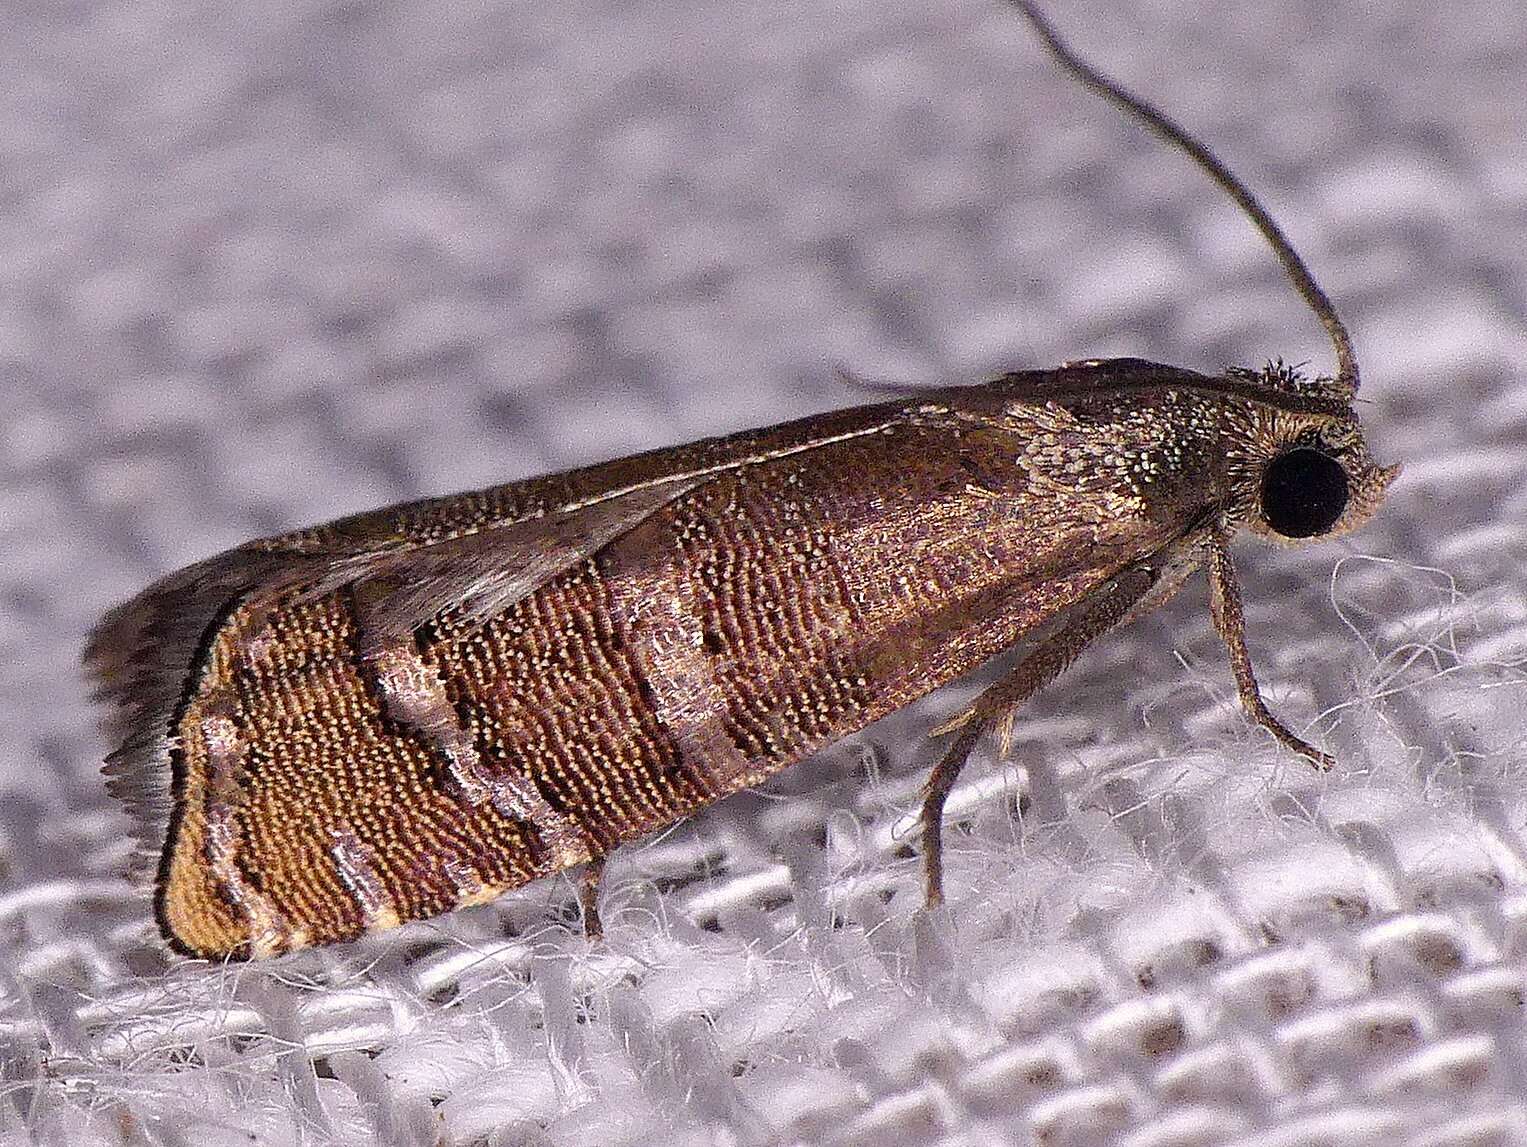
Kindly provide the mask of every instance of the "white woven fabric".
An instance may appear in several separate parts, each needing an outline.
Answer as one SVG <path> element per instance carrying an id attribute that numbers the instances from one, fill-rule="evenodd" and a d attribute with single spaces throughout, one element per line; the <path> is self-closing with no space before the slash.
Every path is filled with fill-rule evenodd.
<path id="1" fill-rule="evenodd" d="M 252 536 L 410 496 L 477 486 L 854 401 L 832 373 L 937 383 L 1094 355 L 1133 354 L 1201 369 L 1329 355 L 1263 246 L 1199 173 L 1057 74 L 1020 21 L 993 0 L 437 4 L 278 0 L 246 5 L 84 0 L 9 7 L 0 56 L 0 1141 L 45 1144 L 1129 1144 L 1527 1144 L 1527 380 L 1527 9 L 1511 0 L 1057 4 L 1054 17 L 1086 53 L 1190 124 L 1264 195 L 1349 319 L 1363 360 L 1374 449 L 1408 468 L 1373 526 L 1349 542 L 1302 551 L 1240 550 L 1254 657 L 1274 708 L 1342 759 L 1321 777 L 1245 723 L 1199 587 L 1096 649 L 1027 711 L 1008 762 L 979 758 L 950 802 L 948 912 L 924 919 L 910 833 L 932 725 L 971 691 L 950 690 L 612 863 L 604 944 L 569 932 L 570 885 L 557 881 L 362 945 L 230 969 L 171 960 L 154 939 L 146 900 L 115 875 L 128 847 L 97 774 L 102 748 L 75 662 L 92 618 L 160 573 Z"/>

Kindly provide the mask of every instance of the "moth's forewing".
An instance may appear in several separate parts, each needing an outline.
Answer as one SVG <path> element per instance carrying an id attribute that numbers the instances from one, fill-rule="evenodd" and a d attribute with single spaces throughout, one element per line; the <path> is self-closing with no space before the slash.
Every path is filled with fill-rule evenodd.
<path id="1" fill-rule="evenodd" d="M 1036 374 L 788 425 L 474 494 L 399 507 L 247 546 L 158 585 L 108 623 L 102 643 L 139 638 L 137 678 L 119 674 L 117 692 L 161 724 L 137 730 L 117 765 L 121 785 L 137 793 L 169 792 L 170 814 L 158 882 L 160 924 L 178 949 L 205 955 L 261 955 L 338 940 L 482 899 L 644 835 L 781 768 L 972 669 L 1124 570 L 1163 554 L 1225 496 L 1216 436 L 1225 398 L 1195 389 L 1201 376 L 1124 362 Z M 163 619 L 208 615 L 200 635 L 171 649 L 152 645 Z M 1195 429 L 1167 444 L 1142 405 Z M 399 618 L 420 624 L 399 640 Z"/>
<path id="2" fill-rule="evenodd" d="M 375 603 L 367 641 L 409 623 L 420 624 L 441 598 L 504 606 L 588 554 L 622 528 L 640 518 L 676 488 L 774 453 L 790 453 L 839 436 L 874 433 L 897 412 L 888 406 L 842 411 L 672 449 L 658 450 L 585 468 L 457 495 L 419 500 L 252 542 L 166 576 L 102 619 L 87 647 L 84 660 L 99 682 L 98 698 L 114 706 L 105 724 L 108 735 L 121 746 L 108 759 L 108 785 L 129 808 L 149 866 L 158 865 L 172 810 L 170 777 L 177 719 L 223 618 L 235 606 L 260 604 L 295 590 L 310 598 L 359 581 L 391 581 L 398 591 Z"/>

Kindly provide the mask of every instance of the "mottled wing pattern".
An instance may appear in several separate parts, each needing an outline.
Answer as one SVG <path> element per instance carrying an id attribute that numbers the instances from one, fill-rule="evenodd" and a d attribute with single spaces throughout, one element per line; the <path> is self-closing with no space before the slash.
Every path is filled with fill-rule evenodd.
<path id="1" fill-rule="evenodd" d="M 202 626 L 167 707 L 176 661 L 160 662 L 153 701 L 163 723 L 126 749 L 173 774 L 167 844 L 159 868 L 159 920 L 182 951 L 261 956 L 433 915 L 605 853 L 764 777 L 975 667 L 1141 558 L 1172 545 L 1199 507 L 1099 524 L 1096 490 L 1059 497 L 1066 475 L 1048 472 L 1045 452 L 1074 430 L 1071 414 L 1047 404 L 1003 415 L 931 401 L 869 408 L 562 475 L 484 492 L 464 515 L 460 501 L 415 504 L 248 546 L 156 588 L 102 631 L 119 634 L 179 614 Z"/>
<path id="2" fill-rule="evenodd" d="M 898 412 L 894 405 L 858 409 L 611 461 L 605 464 L 456 495 L 402 504 L 244 545 L 168 575 L 104 617 L 87 644 L 84 661 L 98 682 L 97 697 L 110 706 L 104 730 L 117 747 L 107 761 L 108 788 L 127 806 L 140 847 L 137 868 L 158 865 L 172 811 L 172 755 L 178 741 L 173 726 L 200 669 L 205 665 L 217 626 L 233 609 L 299 591 L 309 598 L 369 580 L 363 595 L 375 605 L 368 632 L 396 636 L 450 599 L 483 615 L 505 607 L 640 518 L 681 488 L 772 453 L 807 450 L 820 441 L 874 432 Z M 465 578 L 462 598 L 452 596 L 453 577 Z"/>

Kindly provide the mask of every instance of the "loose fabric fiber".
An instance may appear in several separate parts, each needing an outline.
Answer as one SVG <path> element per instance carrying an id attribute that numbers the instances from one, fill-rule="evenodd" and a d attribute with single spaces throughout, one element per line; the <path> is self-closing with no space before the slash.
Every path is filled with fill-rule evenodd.
<path id="1" fill-rule="evenodd" d="M 42 0 L 7 10 L 0 61 L 0 1143 L 51 1145 L 983 1145 L 1402 1144 L 1444 1147 L 1527 1143 L 1527 160 L 1527 8 L 1516 2 L 1056 1 L 1051 15 L 1082 53 L 1187 124 L 1252 185 L 1299 246 L 1352 327 L 1365 374 L 1363 417 L 1378 456 L 1406 467 L 1378 517 L 1360 536 L 1293 552 L 1238 545 L 1253 657 L 1274 711 L 1341 762 L 1322 776 L 1246 722 L 1198 582 L 1153 616 L 1103 640 L 1023 713 L 1006 760 L 983 748 L 949 801 L 946 910 L 923 914 L 915 821 L 934 728 L 980 686 L 959 685 L 611 862 L 603 943 L 584 941 L 566 879 L 363 943 L 265 964 L 210 966 L 170 958 L 154 935 L 147 895 L 119 876 L 131 841 L 97 774 L 104 749 L 77 656 L 94 617 L 163 573 L 250 538 L 404 498 L 461 490 L 866 400 L 838 376 L 931 385 L 1121 353 L 1208 371 L 1281 357 L 1330 369 L 1321 334 L 1248 224 L 1191 165 L 1060 74 L 1019 18 L 996 0 L 570 3 L 278 0 L 252 5 Z"/>

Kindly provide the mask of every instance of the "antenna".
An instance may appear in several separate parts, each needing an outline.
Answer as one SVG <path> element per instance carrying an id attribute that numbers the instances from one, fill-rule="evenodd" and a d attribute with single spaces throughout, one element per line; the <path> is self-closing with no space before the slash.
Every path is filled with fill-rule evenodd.
<path id="1" fill-rule="evenodd" d="M 1163 112 L 1124 89 L 1076 56 L 1032 0 L 1009 0 L 1034 27 L 1053 56 L 1085 86 L 1102 95 L 1186 153 L 1201 168 L 1239 205 L 1270 245 L 1295 288 L 1317 316 L 1331 340 L 1337 362 L 1337 382 L 1352 395 L 1359 388 L 1359 370 L 1349 334 L 1335 308 L 1283 232 L 1250 191 L 1207 148 Z"/>

